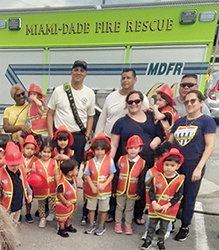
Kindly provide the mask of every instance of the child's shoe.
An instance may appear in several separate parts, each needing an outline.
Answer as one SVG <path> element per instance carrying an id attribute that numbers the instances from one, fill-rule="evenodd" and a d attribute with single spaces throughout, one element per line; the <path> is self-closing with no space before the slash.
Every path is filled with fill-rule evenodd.
<path id="1" fill-rule="evenodd" d="M 82 218 L 80 222 L 81 227 L 82 226 L 85 226 L 87 222 L 88 219 L 87 216 L 82 216 Z"/>
<path id="2" fill-rule="evenodd" d="M 95 231 L 96 227 L 97 226 L 93 225 L 90 224 L 87 229 L 86 229 L 84 233 L 86 234 L 90 234 Z"/>
<path id="3" fill-rule="evenodd" d="M 72 225 L 69 225 L 67 228 L 65 225 L 65 231 L 73 233 L 76 233 L 77 231 L 77 229 L 72 227 Z"/>
<path id="4" fill-rule="evenodd" d="M 128 235 L 132 235 L 133 233 L 133 231 L 131 225 L 126 225 L 124 226 L 125 234 Z"/>
<path id="5" fill-rule="evenodd" d="M 120 234 L 122 233 L 122 230 L 121 223 L 115 223 L 114 229 L 115 233 Z"/>
<path id="6" fill-rule="evenodd" d="M 152 244 L 151 240 L 145 240 L 145 241 L 141 247 L 141 249 L 145 250 L 149 249 Z"/>
<path id="7" fill-rule="evenodd" d="M 46 217 L 46 221 L 49 221 L 50 222 L 54 220 L 55 216 L 53 213 L 48 213 L 50 214 Z"/>
<path id="8" fill-rule="evenodd" d="M 106 231 L 105 227 L 100 225 L 98 225 L 100 226 L 96 229 L 94 234 L 100 236 Z"/>
<path id="9" fill-rule="evenodd" d="M 40 220 L 39 227 L 41 228 L 45 228 L 46 224 L 46 218 L 41 218 Z"/>
<path id="10" fill-rule="evenodd" d="M 143 234 L 141 238 L 142 240 L 146 240 L 147 234 L 148 231 L 146 230 L 144 234 Z"/>
<path id="11" fill-rule="evenodd" d="M 32 223 L 33 221 L 33 219 L 30 213 L 29 213 L 25 215 L 26 220 L 28 223 Z"/>
<path id="12" fill-rule="evenodd" d="M 62 237 L 67 238 L 65 237 L 69 237 L 69 234 L 63 229 L 59 229 L 57 233 L 59 235 Z"/>
<path id="13" fill-rule="evenodd" d="M 164 242 L 163 241 L 159 241 L 157 244 L 159 250 L 165 250 Z"/>

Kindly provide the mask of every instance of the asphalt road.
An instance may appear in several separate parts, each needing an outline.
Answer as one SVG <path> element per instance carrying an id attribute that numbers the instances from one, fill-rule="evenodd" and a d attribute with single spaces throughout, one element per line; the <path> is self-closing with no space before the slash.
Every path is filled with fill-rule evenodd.
<path id="1" fill-rule="evenodd" d="M 71 234 L 69 238 L 62 238 L 56 234 L 56 222 L 54 221 L 47 224 L 46 228 L 42 229 L 38 228 L 39 219 L 34 216 L 34 223 L 30 224 L 23 220 L 18 230 L 20 235 L 21 246 L 17 247 L 18 250 L 66 250 L 70 249 L 83 250 L 97 250 L 101 249 L 108 250 L 133 249 L 131 250 L 139 249 L 143 242 L 140 238 L 144 232 L 145 227 L 133 224 L 133 228 L 134 234 L 130 236 L 126 236 L 124 233 L 120 235 L 115 234 L 113 229 L 114 225 L 113 223 L 106 224 L 106 233 L 101 236 L 89 235 L 84 234 L 85 227 L 80 226 L 81 213 L 82 207 L 82 191 L 80 188 L 79 193 L 79 204 L 76 212 L 72 219 L 73 226 L 77 228 L 78 232 L 74 234 Z M 217 132 L 216 146 L 214 152 L 208 162 L 207 166 L 207 170 L 204 178 L 202 184 L 196 204 L 196 209 L 190 229 L 190 235 L 186 241 L 182 242 L 176 242 L 173 239 L 180 225 L 179 221 L 176 222 L 176 232 L 172 233 L 170 237 L 165 243 L 166 249 L 191 250 L 215 250 L 219 249 L 219 238 L 217 237 L 219 233 L 218 220 L 219 222 L 219 153 L 219 126 Z M 34 200 L 33 205 L 32 213 L 33 215 L 37 207 L 37 202 Z M 156 249 L 156 241 L 151 249 Z M 25 209 L 23 209 L 23 214 L 25 214 Z M 79 183 L 81 182 L 79 175 Z"/>

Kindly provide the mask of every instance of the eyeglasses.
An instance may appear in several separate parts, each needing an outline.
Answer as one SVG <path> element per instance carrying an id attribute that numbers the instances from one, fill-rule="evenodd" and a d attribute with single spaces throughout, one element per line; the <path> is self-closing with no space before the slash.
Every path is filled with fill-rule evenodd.
<path id="1" fill-rule="evenodd" d="M 58 141 L 67 141 L 69 139 L 65 138 L 57 138 Z"/>
<path id="2" fill-rule="evenodd" d="M 192 100 L 188 100 L 184 102 L 185 107 L 186 106 L 190 103 L 192 104 L 190 105 L 194 105 L 197 100 L 198 99 L 190 99 Z"/>
<path id="3" fill-rule="evenodd" d="M 21 96 L 24 96 L 25 94 L 25 92 L 23 92 L 19 94 L 14 95 L 18 98 Z"/>
<path id="4" fill-rule="evenodd" d="M 185 88 L 186 87 L 191 88 L 197 85 L 198 84 L 190 83 L 182 83 L 181 82 L 180 87 Z"/>
<path id="5" fill-rule="evenodd" d="M 131 100 L 127 101 L 127 102 L 128 105 L 132 105 L 134 102 L 136 105 L 140 103 L 142 101 L 139 99 L 135 99 L 137 100 Z"/>

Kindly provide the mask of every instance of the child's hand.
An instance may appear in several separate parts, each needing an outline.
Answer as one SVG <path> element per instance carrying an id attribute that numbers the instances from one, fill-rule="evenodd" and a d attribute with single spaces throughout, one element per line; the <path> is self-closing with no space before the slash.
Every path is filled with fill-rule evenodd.
<path id="1" fill-rule="evenodd" d="M 169 208 L 171 205 L 171 204 L 169 201 L 168 203 L 162 206 L 161 207 L 161 212 L 166 213 Z"/>
<path id="2" fill-rule="evenodd" d="M 98 188 L 95 186 L 92 187 L 92 192 L 95 194 L 99 193 L 98 192 Z"/>
<path id="3" fill-rule="evenodd" d="M 98 190 L 102 191 L 103 190 L 105 189 L 105 183 L 98 183 L 97 186 Z"/>
<path id="4" fill-rule="evenodd" d="M 69 158 L 67 155 L 63 154 L 59 154 L 55 156 L 54 159 L 57 160 L 68 160 Z"/>
<path id="5" fill-rule="evenodd" d="M 152 107 L 153 110 L 158 110 L 159 106 L 156 104 L 155 103 Z"/>
<path id="6" fill-rule="evenodd" d="M 152 206 L 155 211 L 160 211 L 161 209 L 161 205 L 157 203 L 158 202 L 154 200 L 153 202 L 152 200 Z"/>
<path id="7" fill-rule="evenodd" d="M 27 203 L 31 203 L 32 201 L 32 195 L 28 195 L 27 199 Z"/>
<path id="8" fill-rule="evenodd" d="M 68 207 L 72 205 L 72 202 L 68 201 L 67 201 L 65 205 L 67 206 L 65 207 Z"/>

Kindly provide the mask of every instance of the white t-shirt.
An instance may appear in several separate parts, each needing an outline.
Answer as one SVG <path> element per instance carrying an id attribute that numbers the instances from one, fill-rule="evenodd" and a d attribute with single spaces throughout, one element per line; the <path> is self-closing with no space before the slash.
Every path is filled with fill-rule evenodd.
<path id="1" fill-rule="evenodd" d="M 116 90 L 108 95 L 106 99 L 101 113 L 98 120 L 95 132 L 95 135 L 102 132 L 108 137 L 110 138 L 111 136 L 111 131 L 114 124 L 118 119 L 124 116 L 128 113 L 128 111 L 126 107 L 126 101 L 125 103 L 126 96 L 119 93 L 119 90 Z M 149 103 L 147 98 L 144 94 L 144 97 L 142 109 L 145 109 L 149 107 Z"/>
<path id="2" fill-rule="evenodd" d="M 75 120 L 70 105 L 67 95 L 64 89 L 63 84 L 55 89 L 50 99 L 48 104 L 48 108 L 55 110 L 54 117 L 54 123 L 56 128 L 57 128 L 62 125 L 65 125 L 67 129 L 71 132 L 77 132 L 81 131 Z M 75 104 L 80 118 L 85 127 L 86 127 L 87 120 L 87 116 L 94 116 L 95 112 L 95 95 L 92 89 L 88 88 L 87 86 L 83 85 L 83 88 L 80 90 L 76 90 L 71 87 L 71 89 L 74 99 Z"/>

